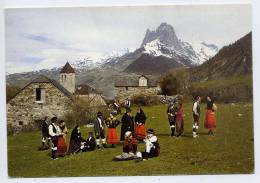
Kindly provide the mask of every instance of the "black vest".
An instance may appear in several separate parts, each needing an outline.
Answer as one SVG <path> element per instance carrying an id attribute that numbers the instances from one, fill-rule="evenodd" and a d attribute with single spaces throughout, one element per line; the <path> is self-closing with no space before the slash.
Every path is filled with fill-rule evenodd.
<path id="1" fill-rule="evenodd" d="M 199 115 L 200 113 L 200 106 L 198 102 L 197 104 L 197 108 L 196 109 L 198 113 Z M 193 107 L 195 103 L 194 101 L 193 105 Z M 193 110 L 193 109 L 192 108 L 192 110 Z"/>
<path id="2" fill-rule="evenodd" d="M 57 129 L 56 128 L 53 124 L 54 123 L 51 124 L 53 128 L 53 132 L 56 133 L 57 133 Z"/>

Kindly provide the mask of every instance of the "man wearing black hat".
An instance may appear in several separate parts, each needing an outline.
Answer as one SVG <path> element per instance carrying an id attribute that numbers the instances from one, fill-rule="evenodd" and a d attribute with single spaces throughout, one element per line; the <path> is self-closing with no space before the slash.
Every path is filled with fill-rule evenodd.
<path id="1" fill-rule="evenodd" d="M 169 104 L 167 111 L 168 119 L 171 131 L 171 136 L 173 137 L 175 136 L 176 124 L 176 114 L 177 110 L 176 105 L 176 101 L 171 101 Z"/>
<path id="2" fill-rule="evenodd" d="M 121 129 L 121 133 L 120 140 L 123 141 L 125 136 L 125 132 L 129 131 L 132 132 L 133 136 L 134 134 L 134 120 L 132 114 L 131 116 L 131 111 L 130 109 L 126 109 L 126 110 L 125 114 L 122 117 L 121 122 L 122 124 Z"/>
<path id="3" fill-rule="evenodd" d="M 105 122 L 103 116 L 101 112 L 98 112 L 94 121 L 94 128 L 96 139 L 96 143 L 98 148 L 102 147 L 100 145 L 100 140 L 101 138 L 101 142 L 104 148 L 105 147 L 106 147 L 105 128 L 104 130 L 105 126 Z"/>
<path id="4" fill-rule="evenodd" d="M 147 160 L 149 158 L 155 157 L 159 156 L 160 150 L 160 148 L 159 143 L 157 138 L 154 134 L 154 130 L 152 129 L 148 129 L 147 131 L 147 135 L 145 139 L 144 140 L 146 147 L 145 152 L 139 152 L 137 153 L 137 157 L 142 160 Z"/>
<path id="5" fill-rule="evenodd" d="M 200 110 L 200 104 L 201 98 L 202 97 L 198 96 L 197 95 L 196 100 L 193 104 L 192 110 L 193 114 L 193 138 L 196 138 L 198 135 L 197 134 L 199 126 Z"/>
<path id="6" fill-rule="evenodd" d="M 58 122 L 57 117 L 53 117 L 51 120 L 51 123 L 48 128 L 50 137 L 51 137 L 52 145 L 51 152 L 51 156 L 53 160 L 56 160 L 57 159 L 56 155 L 57 147 L 58 137 L 61 133 L 60 129 L 58 125 Z"/>

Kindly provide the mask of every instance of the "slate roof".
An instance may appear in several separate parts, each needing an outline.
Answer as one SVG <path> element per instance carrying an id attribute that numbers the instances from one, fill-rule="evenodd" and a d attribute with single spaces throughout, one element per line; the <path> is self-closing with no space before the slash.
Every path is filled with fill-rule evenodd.
<path id="1" fill-rule="evenodd" d="M 60 73 L 75 73 L 75 71 L 69 63 L 68 61 L 62 69 L 61 69 Z"/>
<path id="2" fill-rule="evenodd" d="M 90 86 L 85 84 L 80 84 L 82 85 L 77 85 L 75 89 L 75 94 L 78 95 L 87 95 L 93 93 L 97 93 L 97 92 L 94 88 Z"/>
<path id="3" fill-rule="evenodd" d="M 71 99 L 73 95 L 65 88 L 55 80 L 53 80 L 47 77 L 48 76 L 41 75 L 39 76 L 38 77 L 34 79 L 26 85 L 20 90 L 10 99 L 6 102 L 8 102 L 17 96 L 17 95 L 31 84 L 34 83 L 50 83 L 52 84 L 58 89 L 66 96 Z"/>
<path id="4" fill-rule="evenodd" d="M 157 80 L 150 78 L 144 75 L 140 75 L 142 76 L 134 78 L 118 78 L 115 82 L 115 87 L 139 87 L 139 78 L 142 77 L 145 77 L 147 80 L 147 86 L 150 87 L 156 87 L 157 85 Z"/>

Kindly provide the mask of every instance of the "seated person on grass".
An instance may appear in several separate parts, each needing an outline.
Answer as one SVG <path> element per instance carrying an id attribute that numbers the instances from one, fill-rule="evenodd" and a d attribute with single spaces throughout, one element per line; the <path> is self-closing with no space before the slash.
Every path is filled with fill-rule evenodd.
<path id="1" fill-rule="evenodd" d="M 94 151 L 96 147 L 96 140 L 93 136 L 93 132 L 89 132 L 89 135 L 85 142 L 83 142 L 81 147 L 82 151 L 83 152 L 90 151 Z"/>
<path id="2" fill-rule="evenodd" d="M 159 143 L 157 138 L 154 134 L 154 130 L 152 129 L 148 129 L 146 138 L 144 140 L 146 147 L 146 148 L 145 152 L 139 152 L 136 154 L 138 159 L 141 160 L 148 160 L 148 158 L 156 157 L 159 156 L 160 150 L 160 148 Z"/>
<path id="3" fill-rule="evenodd" d="M 116 161 L 121 161 L 132 160 L 136 158 L 137 146 L 138 142 L 134 137 L 133 139 L 132 132 L 128 131 L 125 134 L 125 140 L 123 142 L 123 152 L 122 154 L 115 157 L 114 158 L 113 160 Z"/>
<path id="4" fill-rule="evenodd" d="M 77 124 L 72 131 L 70 141 L 69 149 L 67 154 L 74 154 L 80 152 L 82 149 L 82 143 L 86 141 L 81 137 L 80 127 Z"/>

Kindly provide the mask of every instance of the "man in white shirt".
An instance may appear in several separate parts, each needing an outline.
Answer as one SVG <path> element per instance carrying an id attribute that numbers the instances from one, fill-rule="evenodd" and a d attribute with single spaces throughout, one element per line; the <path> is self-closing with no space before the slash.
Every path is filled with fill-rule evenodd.
<path id="1" fill-rule="evenodd" d="M 131 109 L 131 101 L 127 98 L 126 97 L 125 106 L 126 111 L 127 110 Z"/>
<path id="2" fill-rule="evenodd" d="M 159 156 L 160 151 L 160 147 L 159 144 L 158 139 L 154 134 L 154 130 L 152 129 L 148 129 L 147 131 L 147 135 L 145 139 L 144 138 L 145 145 L 146 147 L 145 152 L 138 152 L 136 155 L 138 160 L 147 160 L 149 158 L 155 157 Z"/>
<path id="3" fill-rule="evenodd" d="M 193 120 L 194 118 L 193 125 L 193 138 L 196 138 L 198 136 L 197 133 L 199 126 L 200 109 L 200 104 L 201 98 L 202 97 L 198 96 L 196 97 L 196 101 L 194 102 L 192 110 L 193 114 Z"/>
<path id="4" fill-rule="evenodd" d="M 56 155 L 57 147 L 58 137 L 61 133 L 61 131 L 58 125 L 58 122 L 57 117 L 53 117 L 51 120 L 51 123 L 48 128 L 50 137 L 51 137 L 52 144 L 51 153 L 52 159 L 55 160 L 57 159 Z"/>

